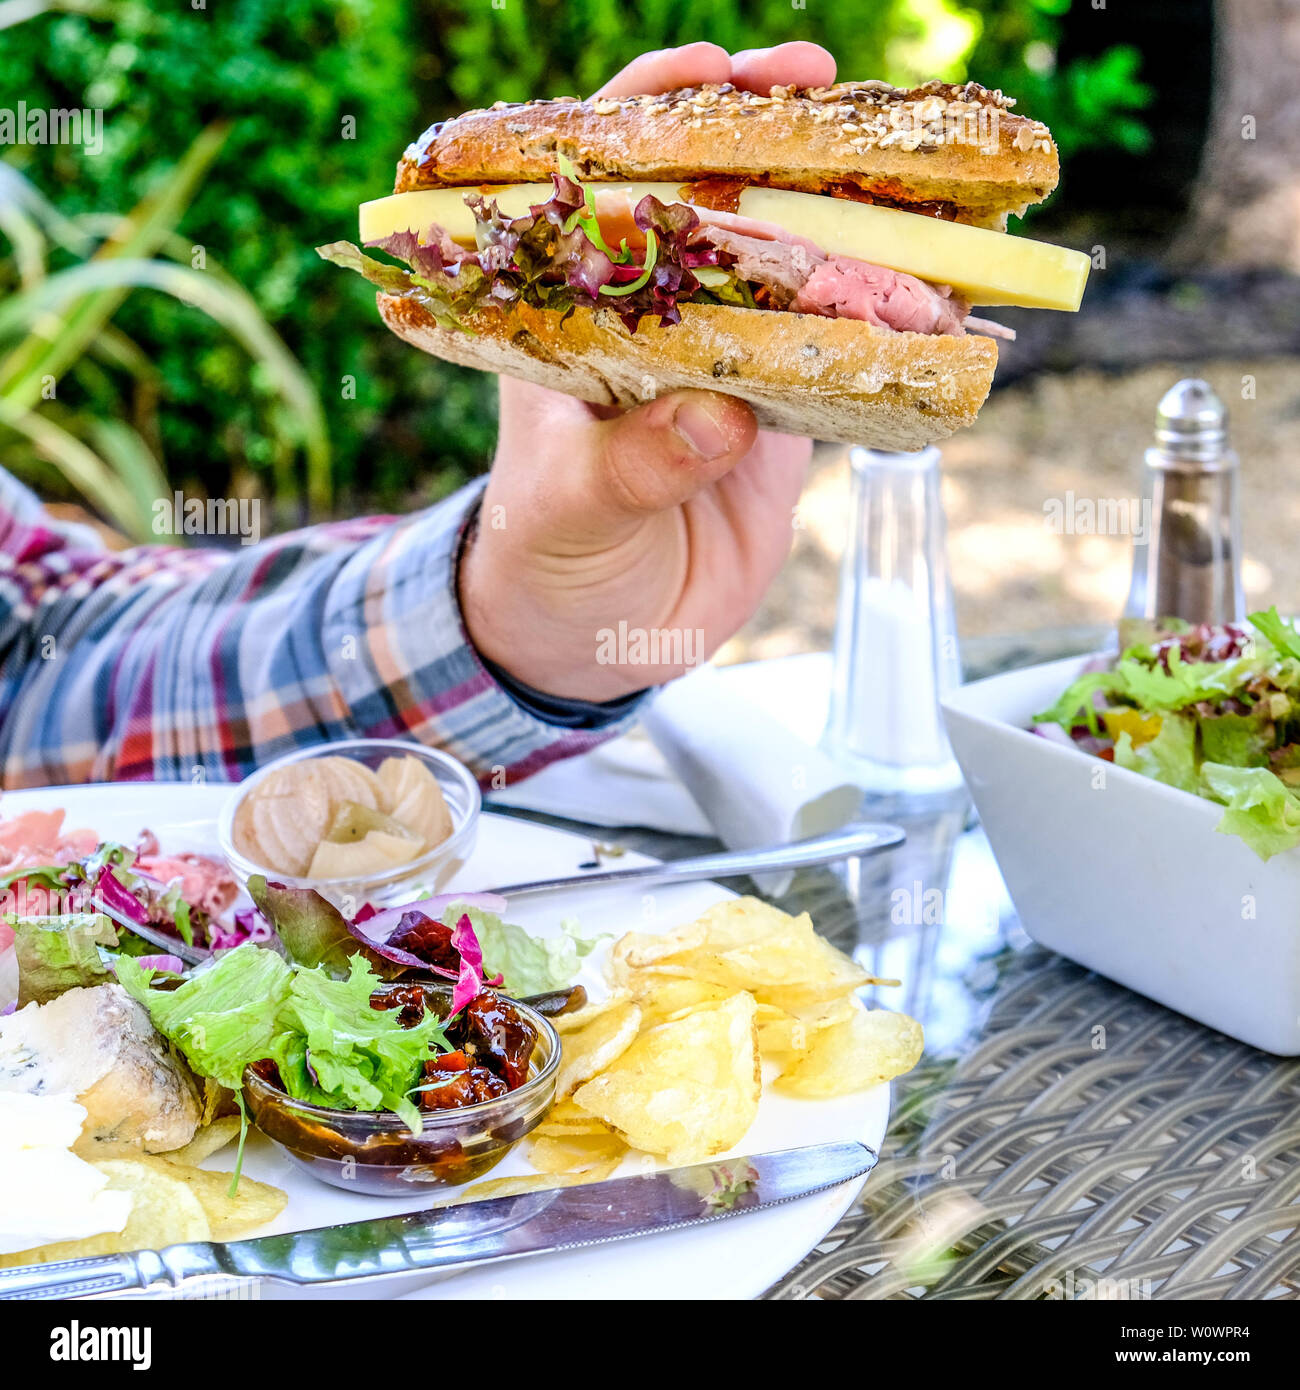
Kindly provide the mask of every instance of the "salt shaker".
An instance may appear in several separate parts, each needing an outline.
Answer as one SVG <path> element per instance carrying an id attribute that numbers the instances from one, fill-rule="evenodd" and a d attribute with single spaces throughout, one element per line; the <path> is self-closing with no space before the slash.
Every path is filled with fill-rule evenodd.
<path id="1" fill-rule="evenodd" d="M 942 792 L 960 784 L 961 776 L 943 728 L 938 700 L 961 682 L 952 593 L 946 553 L 946 525 L 940 492 L 939 451 L 932 447 L 913 455 L 854 448 L 849 453 L 851 490 L 848 536 L 841 569 L 834 647 L 830 710 L 821 745 L 864 790 L 890 795 Z"/>
<path id="2" fill-rule="evenodd" d="M 1227 443 L 1227 410 L 1207 381 L 1186 378 L 1167 391 L 1157 408 L 1155 445 L 1144 453 L 1141 526 L 1134 534 L 1133 572 L 1124 616 L 1154 619 L 1179 618 L 1191 623 L 1220 624 L 1244 620 L 1238 492 L 1239 460 Z"/>

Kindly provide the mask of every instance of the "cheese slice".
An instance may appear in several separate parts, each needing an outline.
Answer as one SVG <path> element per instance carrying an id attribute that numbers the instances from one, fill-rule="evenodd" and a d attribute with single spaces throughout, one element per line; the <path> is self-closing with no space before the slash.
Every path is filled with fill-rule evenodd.
<path id="1" fill-rule="evenodd" d="M 398 231 L 422 230 L 435 223 L 445 229 L 453 239 L 467 245 L 474 245 L 476 220 L 464 200 L 466 195 L 480 193 L 493 199 L 507 216 L 516 217 L 526 213 L 531 206 L 548 201 L 553 193 L 553 185 L 548 182 L 497 186 L 443 188 L 413 191 L 363 203 L 360 208 L 360 235 L 363 243 L 374 241 Z M 683 202 L 680 183 L 593 183 L 588 185 L 594 193 L 618 193 L 627 195 L 631 206 L 648 193 L 666 203 Z"/>
<path id="2" fill-rule="evenodd" d="M 812 240 L 827 253 L 846 256 L 906 273 L 931 283 L 949 285 L 976 306 L 1012 305 L 1073 311 L 1079 308 L 1091 261 L 1084 253 L 992 230 L 939 220 L 900 210 L 821 195 L 752 186 L 741 191 L 738 214 L 777 225 L 787 232 Z M 408 192 L 364 203 L 360 210 L 360 240 L 371 243 L 395 232 L 441 225 L 458 243 L 474 244 L 474 217 L 463 201 L 470 188 L 446 188 Z M 552 184 L 533 183 L 482 189 L 511 217 L 550 197 Z M 631 205 L 649 193 L 668 203 L 683 201 L 681 183 L 592 183 L 593 193 L 626 192 Z"/>

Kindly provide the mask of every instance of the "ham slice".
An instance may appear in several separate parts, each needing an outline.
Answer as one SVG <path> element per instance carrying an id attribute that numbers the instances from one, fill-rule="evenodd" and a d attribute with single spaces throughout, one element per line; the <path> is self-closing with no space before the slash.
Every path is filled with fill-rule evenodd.
<path id="1" fill-rule="evenodd" d="M 833 257 L 819 263 L 792 302 L 791 308 L 797 312 L 852 318 L 897 331 L 942 335 L 965 336 L 964 322 L 970 306 L 947 286 L 933 286 L 911 276 L 844 257 Z"/>
<path id="2" fill-rule="evenodd" d="M 238 884 L 222 862 L 197 853 L 183 852 L 170 855 L 142 855 L 134 865 L 135 869 L 166 884 L 180 879 L 180 896 L 192 906 L 200 908 L 212 919 L 220 918 L 234 903 L 238 895 Z"/>
<path id="3" fill-rule="evenodd" d="M 775 308 L 788 309 L 821 261 L 820 253 L 800 245 L 759 238 L 723 229 L 710 229 L 707 234 L 709 241 L 736 259 L 731 267 L 743 280 L 766 286 L 771 293 Z"/>
<path id="4" fill-rule="evenodd" d="M 736 234 L 765 241 L 776 242 L 793 247 L 801 247 L 816 259 L 825 259 L 825 254 L 817 244 L 810 239 L 788 232 L 776 224 L 740 215 L 696 206 L 696 212 L 706 232 L 714 230 Z"/>
<path id="5" fill-rule="evenodd" d="M 979 317 L 968 315 L 963 325 L 968 332 L 1014 341 L 1016 337 L 1016 331 L 996 322 Z"/>
<path id="6" fill-rule="evenodd" d="M 91 854 L 98 844 L 95 832 L 88 830 L 64 831 L 63 827 L 64 811 L 58 809 L 51 811 L 29 811 L 11 819 L 0 819 L 0 875 L 9 875 L 22 868 L 32 868 L 52 864 L 64 864 Z"/>
<path id="7" fill-rule="evenodd" d="M 933 285 L 909 275 L 844 256 L 829 256 L 810 240 L 787 232 L 776 224 L 704 208 L 697 208 L 706 239 L 735 259 L 731 267 L 742 279 L 767 286 L 776 308 L 831 317 L 848 317 L 896 331 L 962 336 L 971 331 L 1014 339 L 1014 331 L 983 319 L 970 318 L 970 304 L 945 285 Z"/>

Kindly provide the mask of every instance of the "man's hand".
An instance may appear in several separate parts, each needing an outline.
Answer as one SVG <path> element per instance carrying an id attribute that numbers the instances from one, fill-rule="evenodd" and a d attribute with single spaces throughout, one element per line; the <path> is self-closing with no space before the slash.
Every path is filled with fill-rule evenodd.
<path id="1" fill-rule="evenodd" d="M 460 599 L 469 633 L 479 651 L 525 684 L 554 695 L 605 701 L 672 678 L 713 652 L 750 617 L 790 550 L 793 514 L 810 458 L 810 441 L 758 430 L 749 406 L 731 397 L 708 391 L 679 391 L 619 415 L 517 380 L 500 379 L 500 439 L 476 535 L 461 562 Z M 714 44 L 698 43 L 637 57 L 597 95 L 652 94 L 706 82 L 725 82 L 766 95 L 774 84 L 827 85 L 834 81 L 834 59 L 815 44 L 793 43 L 730 55 Z M 617 632 L 623 623 L 629 633 L 668 632 L 677 649 L 659 652 L 660 660 L 621 664 L 598 660 L 603 633 Z"/>

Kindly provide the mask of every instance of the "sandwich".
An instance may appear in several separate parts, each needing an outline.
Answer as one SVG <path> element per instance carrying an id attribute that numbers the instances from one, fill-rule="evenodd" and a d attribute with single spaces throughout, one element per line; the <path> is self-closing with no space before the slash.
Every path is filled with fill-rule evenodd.
<path id="1" fill-rule="evenodd" d="M 886 449 L 915 450 L 973 422 L 992 384 L 1000 339 L 1015 336 L 982 311 L 1004 305 L 1077 310 L 1091 261 L 1082 253 L 1006 234 L 1007 218 L 1046 198 L 1058 182 L 1058 155 L 1047 126 L 1012 112 L 1012 100 L 975 84 L 930 83 L 908 90 L 867 81 L 757 95 L 723 83 L 640 97 L 541 100 L 474 111 L 432 126 L 404 152 L 393 194 L 361 205 L 359 241 L 317 248 L 324 259 L 360 272 L 377 287 L 380 315 L 397 335 L 437 357 L 542 384 L 604 406 L 631 406 L 680 387 L 707 388 L 745 399 L 765 428 Z"/>

